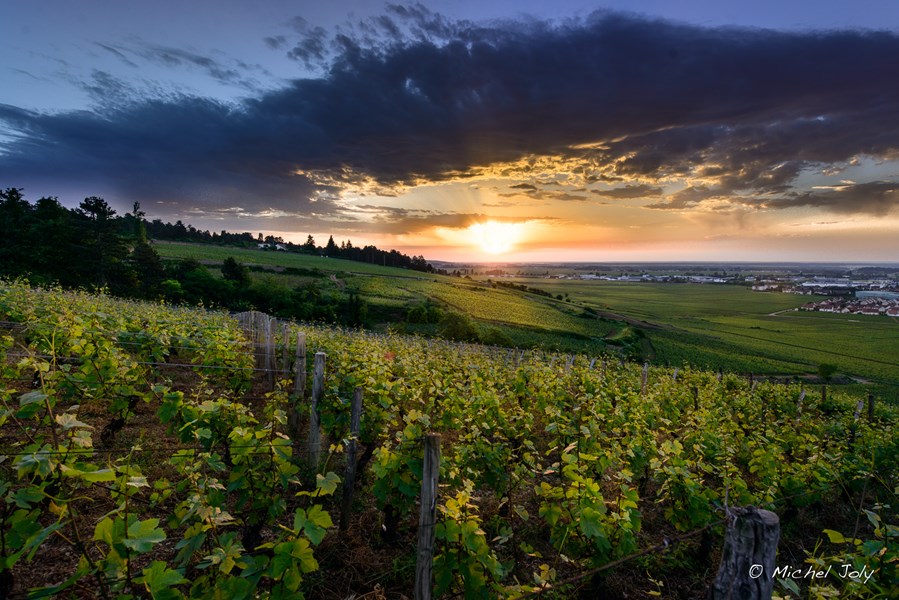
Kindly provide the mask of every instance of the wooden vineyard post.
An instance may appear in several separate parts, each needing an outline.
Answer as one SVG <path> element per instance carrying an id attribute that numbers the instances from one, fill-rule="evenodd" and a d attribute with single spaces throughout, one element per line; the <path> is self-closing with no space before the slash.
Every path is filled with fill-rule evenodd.
<path id="1" fill-rule="evenodd" d="M 867 399 L 867 417 L 869 422 L 873 422 L 874 420 L 875 399 L 874 395 L 869 393 Z"/>
<path id="2" fill-rule="evenodd" d="M 435 540 L 435 531 L 437 507 L 437 495 L 440 459 L 440 436 L 436 434 L 428 434 L 424 439 L 424 458 L 422 478 L 420 514 L 418 536 L 418 546 L 414 595 L 415 600 L 430 600 L 432 596 L 432 568 Z"/>
<path id="3" fill-rule="evenodd" d="M 307 375 L 306 370 L 306 353 L 305 332 L 298 332 L 296 345 L 295 358 L 295 363 L 294 396 L 288 412 L 288 426 L 291 438 L 295 447 L 297 447 L 300 437 L 300 418 L 299 407 L 304 402 L 305 398 L 306 379 Z"/>
<path id="4" fill-rule="evenodd" d="M 291 335 L 289 323 L 282 323 L 282 365 L 281 370 L 286 374 L 290 369 L 290 343 Z"/>
<path id="5" fill-rule="evenodd" d="M 357 443 L 360 427 L 363 398 L 362 388 L 356 386 L 351 411 L 350 436 L 346 452 L 347 461 L 343 489 L 339 530 L 344 532 L 348 527 L 352 506 L 356 469 L 356 459 Z"/>
<path id="6" fill-rule="evenodd" d="M 752 507 L 734 509 L 726 532 L 721 561 L 717 575 L 709 594 L 709 600 L 770 600 L 773 592 L 776 551 L 780 533 L 779 519 L 775 513 Z"/>
<path id="7" fill-rule="evenodd" d="M 698 411 L 699 392 L 698 388 L 696 385 L 692 386 L 693 398 L 693 408 L 694 412 Z"/>
<path id="8" fill-rule="evenodd" d="M 317 469 L 320 461 L 321 446 L 320 416 L 318 410 L 318 404 L 322 399 L 324 391 L 324 381 L 326 354 L 322 352 L 317 352 L 314 357 L 314 366 L 308 440 L 308 450 L 309 462 L 312 467 Z"/>
<path id="9" fill-rule="evenodd" d="M 821 403 L 825 405 L 827 398 L 827 387 L 826 385 L 822 385 L 821 392 Z"/>
<path id="10" fill-rule="evenodd" d="M 677 380 L 679 369 L 678 367 L 675 367 L 672 377 L 672 381 L 676 382 Z"/>
<path id="11" fill-rule="evenodd" d="M 803 402 L 806 394 L 804 389 L 802 389 L 798 398 L 797 405 L 796 419 L 797 423 L 802 414 Z"/>
<path id="12" fill-rule="evenodd" d="M 270 390 L 274 390 L 274 383 L 275 379 L 274 374 L 275 365 L 274 354 L 274 341 L 273 330 L 276 324 L 275 318 L 266 317 L 265 322 L 265 369 L 268 387 Z"/>
<path id="13" fill-rule="evenodd" d="M 647 385 L 648 379 L 649 363 L 644 363 L 642 371 L 641 380 L 641 396 L 645 396 Z"/>
<path id="14" fill-rule="evenodd" d="M 306 384 L 306 341 L 304 332 L 298 332 L 295 355 L 295 374 L 294 391 L 301 401 L 304 397 Z"/>
<path id="15" fill-rule="evenodd" d="M 850 447 L 853 447 L 855 443 L 857 434 L 857 427 L 860 416 L 865 403 L 864 400 L 859 400 L 857 403 L 856 408 L 854 412 L 853 422 L 850 427 Z"/>

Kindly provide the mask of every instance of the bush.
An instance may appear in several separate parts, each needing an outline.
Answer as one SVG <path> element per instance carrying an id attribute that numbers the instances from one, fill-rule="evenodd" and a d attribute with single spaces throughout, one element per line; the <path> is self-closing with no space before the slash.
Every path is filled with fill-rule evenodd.
<path id="1" fill-rule="evenodd" d="M 432 323 L 440 323 L 443 316 L 443 312 L 440 307 L 433 303 L 429 299 L 424 302 L 410 308 L 405 319 L 409 323 L 421 324 Z"/>
<path id="2" fill-rule="evenodd" d="M 446 312 L 440 321 L 440 335 L 445 338 L 457 341 L 476 342 L 479 338 L 478 333 L 470 319 L 465 315 L 458 313 Z"/>
<path id="3" fill-rule="evenodd" d="M 510 347 L 514 346 L 514 342 L 502 331 L 496 328 L 488 328 L 481 336 L 481 342 L 488 345 Z"/>
<path id="4" fill-rule="evenodd" d="M 427 311 L 423 305 L 417 305 L 411 308 L 410 308 L 407 314 L 406 319 L 407 323 L 427 323 Z"/>

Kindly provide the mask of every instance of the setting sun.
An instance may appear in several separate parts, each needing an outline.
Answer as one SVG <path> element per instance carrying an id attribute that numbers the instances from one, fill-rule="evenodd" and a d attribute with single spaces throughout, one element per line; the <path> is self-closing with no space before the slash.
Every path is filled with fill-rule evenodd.
<path id="1" fill-rule="evenodd" d="M 468 227 L 469 238 L 472 243 L 477 245 L 485 252 L 489 254 L 500 254 L 510 251 L 523 235 L 523 225 L 516 223 L 503 223 L 492 221 L 474 224 Z"/>

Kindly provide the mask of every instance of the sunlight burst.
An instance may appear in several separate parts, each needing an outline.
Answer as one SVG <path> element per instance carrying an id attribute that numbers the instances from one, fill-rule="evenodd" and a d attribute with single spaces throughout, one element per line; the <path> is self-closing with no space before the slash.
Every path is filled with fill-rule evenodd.
<path id="1" fill-rule="evenodd" d="M 520 240 L 523 234 L 523 225 L 519 223 L 504 223 L 493 221 L 489 221 L 482 223 L 477 223 L 468 227 L 468 235 L 471 243 L 478 245 L 486 254 L 500 254 L 510 251 Z"/>

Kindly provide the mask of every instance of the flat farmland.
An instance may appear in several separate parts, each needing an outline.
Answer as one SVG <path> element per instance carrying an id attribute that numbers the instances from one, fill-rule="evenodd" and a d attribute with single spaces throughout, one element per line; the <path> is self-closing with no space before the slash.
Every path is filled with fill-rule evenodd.
<path id="1" fill-rule="evenodd" d="M 565 280 L 521 279 L 516 281 L 557 294 L 567 294 L 571 301 L 593 309 L 617 314 L 648 323 L 665 326 L 663 330 L 647 330 L 659 360 L 675 364 L 683 362 L 736 370 L 797 375 L 815 373 L 819 364 L 828 363 L 836 365 L 841 373 L 893 389 L 892 396 L 899 388 L 899 320 L 894 318 L 822 313 L 795 310 L 804 303 L 821 298 L 779 293 L 754 292 L 742 286 Z"/>

